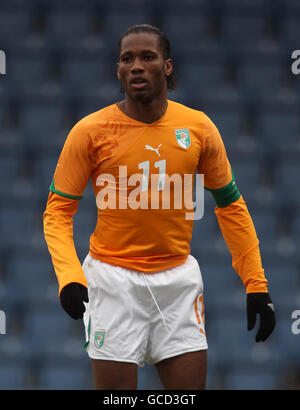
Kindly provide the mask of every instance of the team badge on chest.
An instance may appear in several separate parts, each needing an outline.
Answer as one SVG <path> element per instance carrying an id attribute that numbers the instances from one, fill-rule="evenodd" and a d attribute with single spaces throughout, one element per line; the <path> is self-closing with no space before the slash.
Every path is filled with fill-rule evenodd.
<path id="1" fill-rule="evenodd" d="M 191 145 L 191 140 L 188 128 L 184 128 L 186 129 L 175 129 L 175 133 L 178 145 L 183 148 L 186 149 Z"/>

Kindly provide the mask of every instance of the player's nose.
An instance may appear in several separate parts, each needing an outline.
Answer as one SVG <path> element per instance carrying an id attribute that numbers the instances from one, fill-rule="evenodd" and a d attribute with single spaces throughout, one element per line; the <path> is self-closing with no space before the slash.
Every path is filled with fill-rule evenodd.
<path id="1" fill-rule="evenodd" d="M 131 67 L 131 72 L 135 73 L 138 72 L 144 71 L 144 65 L 142 64 L 142 60 L 138 58 L 135 58 L 133 61 L 133 63 Z"/>

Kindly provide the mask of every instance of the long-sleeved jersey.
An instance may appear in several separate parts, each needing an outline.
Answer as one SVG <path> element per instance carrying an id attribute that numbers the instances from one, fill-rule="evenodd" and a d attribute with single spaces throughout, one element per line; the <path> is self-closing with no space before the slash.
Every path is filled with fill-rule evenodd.
<path id="1" fill-rule="evenodd" d="M 192 196 L 195 173 L 204 175 L 204 186 L 212 192 L 217 202 L 216 213 L 222 233 L 232 255 L 234 267 L 249 292 L 267 292 L 267 282 L 262 268 L 257 236 L 246 205 L 237 188 L 222 139 L 215 125 L 204 113 L 168 100 L 168 108 L 162 118 L 150 125 L 128 117 L 114 104 L 85 117 L 77 123 L 69 133 L 57 163 L 44 216 L 44 233 L 61 289 L 70 282 L 87 284 L 73 242 L 73 216 L 77 210 L 79 200 L 83 197 L 85 187 L 91 178 L 97 204 L 98 216 L 96 228 L 90 238 L 90 256 L 107 263 L 146 273 L 162 271 L 184 263 L 189 254 L 194 220 L 186 216 L 192 212 Z"/>

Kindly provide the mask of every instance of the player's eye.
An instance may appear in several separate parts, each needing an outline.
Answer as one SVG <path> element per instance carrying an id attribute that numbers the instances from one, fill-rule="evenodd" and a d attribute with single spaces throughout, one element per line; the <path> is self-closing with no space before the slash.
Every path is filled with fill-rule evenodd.
<path id="1" fill-rule="evenodd" d="M 123 56 L 121 57 L 121 61 L 125 63 L 129 63 L 131 61 L 131 57 L 127 55 L 128 56 Z"/>
<path id="2" fill-rule="evenodd" d="M 154 56 L 152 54 L 148 54 L 144 56 L 144 60 L 146 61 L 150 61 L 153 60 Z"/>

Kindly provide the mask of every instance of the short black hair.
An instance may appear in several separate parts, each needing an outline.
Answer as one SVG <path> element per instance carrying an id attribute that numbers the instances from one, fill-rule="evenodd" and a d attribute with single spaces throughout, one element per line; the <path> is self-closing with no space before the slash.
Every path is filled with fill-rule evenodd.
<path id="1" fill-rule="evenodd" d="M 163 58 L 166 60 L 170 58 L 171 51 L 171 47 L 170 42 L 165 33 L 158 28 L 154 26 L 147 24 L 139 24 L 130 27 L 123 33 L 119 41 L 118 46 L 118 51 L 120 56 L 121 45 L 123 38 L 131 34 L 142 33 L 140 32 L 147 33 L 157 35 L 159 38 L 159 43 L 163 54 Z M 173 90 L 176 88 L 176 76 L 174 66 L 172 72 L 167 78 L 167 85 L 168 89 Z"/>

